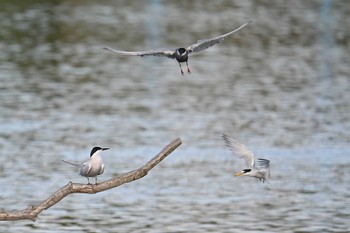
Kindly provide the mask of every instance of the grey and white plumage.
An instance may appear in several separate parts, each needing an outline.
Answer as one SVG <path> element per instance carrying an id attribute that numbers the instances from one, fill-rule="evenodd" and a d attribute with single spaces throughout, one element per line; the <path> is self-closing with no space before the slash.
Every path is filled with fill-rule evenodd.
<path id="1" fill-rule="evenodd" d="M 104 166 L 101 155 L 101 152 L 110 148 L 108 148 L 94 147 L 91 151 L 90 154 L 90 159 L 87 161 L 81 164 L 77 164 L 62 160 L 64 162 L 75 166 L 80 167 L 79 175 L 86 177 L 87 177 L 88 181 L 89 185 L 90 184 L 89 177 L 95 177 L 95 184 L 97 184 L 97 176 L 102 174 L 104 171 L 105 164 Z"/>
<path id="2" fill-rule="evenodd" d="M 188 56 L 197 53 L 223 41 L 227 37 L 243 28 L 247 25 L 253 21 L 251 20 L 246 23 L 242 25 L 238 28 L 225 34 L 215 37 L 207 39 L 199 40 L 186 48 L 178 48 L 174 50 L 164 49 L 159 49 L 144 51 L 122 51 L 106 47 L 103 49 L 113 52 L 118 53 L 122 55 L 141 56 L 141 57 L 146 56 L 151 56 L 166 57 L 177 60 L 180 67 L 181 72 L 182 76 L 184 73 L 181 66 L 181 62 L 185 62 L 187 67 L 187 72 L 191 74 L 188 64 Z"/>
<path id="3" fill-rule="evenodd" d="M 231 137 L 226 134 L 222 134 L 222 137 L 227 147 L 232 151 L 234 156 L 244 159 L 248 168 L 244 169 L 241 171 L 235 174 L 235 176 L 248 176 L 256 178 L 263 182 L 269 181 L 268 180 L 270 176 L 270 161 L 266 159 L 260 158 L 256 158 L 254 154 L 249 148 L 235 140 Z"/>

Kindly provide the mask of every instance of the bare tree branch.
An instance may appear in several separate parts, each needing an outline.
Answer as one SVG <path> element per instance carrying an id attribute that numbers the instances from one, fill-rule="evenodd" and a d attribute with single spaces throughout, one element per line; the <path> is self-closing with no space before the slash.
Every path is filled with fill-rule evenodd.
<path id="1" fill-rule="evenodd" d="M 24 210 L 7 212 L 8 211 L 0 211 L 0 221 L 12 221 L 28 219 L 34 221 L 36 220 L 38 216 L 42 211 L 47 209 L 54 205 L 68 195 L 74 193 L 82 193 L 93 194 L 114 188 L 126 183 L 134 181 L 143 177 L 153 168 L 172 152 L 179 146 L 181 145 L 181 141 L 178 137 L 168 145 L 157 155 L 144 165 L 137 169 L 127 173 L 119 175 L 101 183 L 97 184 L 82 184 L 69 182 L 69 183 L 54 193 L 48 198 L 37 205 L 31 206 Z"/>

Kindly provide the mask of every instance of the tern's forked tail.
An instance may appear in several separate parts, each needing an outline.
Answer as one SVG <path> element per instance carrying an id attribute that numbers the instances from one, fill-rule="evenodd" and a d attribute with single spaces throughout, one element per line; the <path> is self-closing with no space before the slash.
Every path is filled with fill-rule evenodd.
<path id="1" fill-rule="evenodd" d="M 73 163 L 63 160 L 60 160 L 63 162 L 74 166 L 78 167 L 81 165 Z"/>

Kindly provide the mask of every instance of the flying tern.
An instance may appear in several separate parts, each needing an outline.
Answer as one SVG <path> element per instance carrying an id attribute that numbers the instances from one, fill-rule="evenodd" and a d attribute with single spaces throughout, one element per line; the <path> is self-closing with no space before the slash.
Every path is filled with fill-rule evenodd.
<path id="1" fill-rule="evenodd" d="M 246 168 L 239 172 L 234 175 L 238 177 L 241 176 L 247 176 L 256 178 L 263 182 L 268 182 L 268 180 L 270 176 L 270 161 L 266 159 L 260 158 L 256 158 L 253 152 L 244 145 L 235 140 L 231 137 L 226 134 L 222 134 L 222 137 L 227 147 L 232 151 L 234 156 L 244 159 L 248 168 Z"/>
<path id="2" fill-rule="evenodd" d="M 186 48 L 185 47 L 181 47 L 174 50 L 162 49 L 157 49 L 146 51 L 125 51 L 117 50 L 112 48 L 106 47 L 104 49 L 109 51 L 123 55 L 139 56 L 141 57 L 148 56 L 167 57 L 172 59 L 176 59 L 180 67 L 181 74 L 184 75 L 181 65 L 181 63 L 185 62 L 187 67 L 187 71 L 190 75 L 191 72 L 188 65 L 188 56 L 200 52 L 221 42 L 227 37 L 232 34 L 240 30 L 252 22 L 252 19 L 236 29 L 225 34 L 217 36 L 212 38 L 199 40 Z"/>

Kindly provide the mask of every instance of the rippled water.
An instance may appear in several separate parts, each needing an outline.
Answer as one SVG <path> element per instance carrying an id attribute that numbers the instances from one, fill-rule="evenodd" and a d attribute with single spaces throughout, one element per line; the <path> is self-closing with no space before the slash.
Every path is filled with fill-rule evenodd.
<path id="1" fill-rule="evenodd" d="M 104 180 L 142 165 L 157 153 L 174 138 L 180 137 L 184 144 L 143 179 L 96 195 L 71 195 L 41 214 L 36 222 L 25 221 L 0 223 L 1 232 L 278 232 L 349 232 L 350 202 L 349 148 L 350 136 L 349 26 L 345 19 L 350 13 L 347 1 L 210 1 L 175 1 L 133 1 L 98 2 L 74 1 L 29 1 L 0 3 L 0 152 L 1 209 L 23 209 L 44 199 L 71 180 L 75 182 L 87 182 L 73 168 L 61 163 L 61 159 L 76 161 L 85 161 L 92 146 L 98 145 L 111 147 L 104 155 L 107 170 L 98 180 Z M 181 77 L 177 63 L 169 59 L 124 57 L 101 50 L 106 46 L 129 50 L 137 50 L 161 47 L 173 48 L 234 29 L 251 18 L 255 21 L 217 46 L 190 58 L 189 63 L 193 74 Z M 221 132 L 227 132 L 245 143 L 259 155 L 271 160 L 272 174 L 271 184 L 263 184 L 248 178 L 234 178 L 233 173 L 243 168 L 243 162 L 233 158 L 220 139 Z"/>

